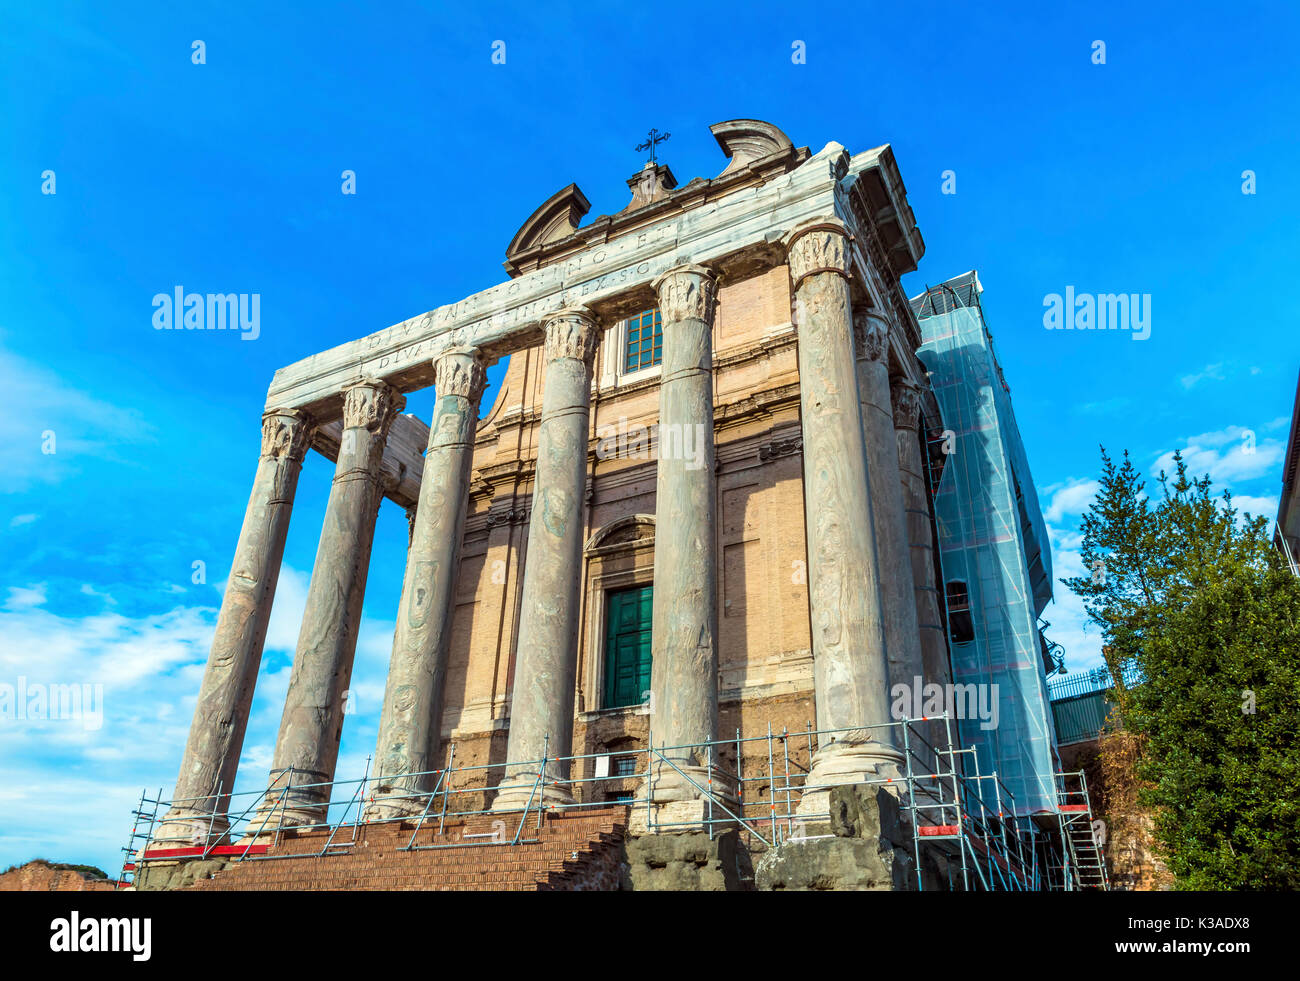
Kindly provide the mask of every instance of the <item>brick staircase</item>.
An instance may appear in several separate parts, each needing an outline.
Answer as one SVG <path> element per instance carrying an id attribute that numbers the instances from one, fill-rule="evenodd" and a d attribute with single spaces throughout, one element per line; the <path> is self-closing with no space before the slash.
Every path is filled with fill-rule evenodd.
<path id="1" fill-rule="evenodd" d="M 326 831 L 284 835 L 266 855 L 312 855 L 239 861 L 188 888 L 195 890 L 329 891 L 334 890 L 586 891 L 618 889 L 621 877 L 622 843 L 629 807 L 617 806 L 547 815 L 539 831 L 535 815 L 530 815 L 520 839 L 536 839 L 535 843 L 403 851 L 415 827 L 414 823 L 364 825 L 357 829 L 355 843 L 343 850 L 352 837 L 352 826 L 343 826 L 335 836 L 330 855 L 316 856 L 330 834 Z M 439 836 L 436 820 L 427 822 L 416 837 L 415 845 L 448 844 L 490 840 L 465 836 L 492 834 L 494 821 L 505 820 L 504 840 L 511 841 L 518 826 L 519 814 L 499 817 L 479 816 L 448 824 Z"/>

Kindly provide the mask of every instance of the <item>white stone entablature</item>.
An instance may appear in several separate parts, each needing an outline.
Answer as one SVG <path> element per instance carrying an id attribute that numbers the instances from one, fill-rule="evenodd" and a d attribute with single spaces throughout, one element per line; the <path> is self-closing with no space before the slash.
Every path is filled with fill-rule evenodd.
<path id="1" fill-rule="evenodd" d="M 545 315 L 572 306 L 586 306 L 607 326 L 651 304 L 650 283 L 669 269 L 687 262 L 706 264 L 724 276 L 784 263 L 783 234 L 807 220 L 825 216 L 842 218 L 854 234 L 859 267 L 867 270 L 874 262 L 904 260 L 901 271 L 912 269 L 923 250 L 919 233 L 904 217 L 911 214 L 886 195 L 873 204 L 868 186 L 893 187 L 897 170 L 887 145 L 852 158 L 839 143 L 831 143 L 791 171 L 759 186 L 745 188 L 587 248 L 545 267 L 277 370 L 267 394 L 267 408 L 304 408 L 324 424 L 341 415 L 341 392 L 361 378 L 377 378 L 404 393 L 432 385 L 432 361 L 447 347 L 477 347 L 488 361 L 539 343 Z M 899 228 L 898 238 L 877 247 L 878 257 L 869 254 L 882 233 L 864 225 L 868 220 Z M 867 287 L 880 296 L 880 284 Z"/>

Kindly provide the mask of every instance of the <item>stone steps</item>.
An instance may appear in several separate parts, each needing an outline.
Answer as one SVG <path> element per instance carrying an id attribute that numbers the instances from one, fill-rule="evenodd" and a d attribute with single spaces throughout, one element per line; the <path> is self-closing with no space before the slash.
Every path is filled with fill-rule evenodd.
<path id="1" fill-rule="evenodd" d="M 384 890 L 540 891 L 618 889 L 622 859 L 621 845 L 627 821 L 627 807 L 616 806 L 589 811 L 546 815 L 539 830 L 535 815 L 526 822 L 521 839 L 537 840 L 515 845 L 482 845 L 403 851 L 415 829 L 414 823 L 359 826 L 352 845 L 353 827 L 339 829 L 329 855 L 301 854 L 320 850 L 330 834 L 322 831 L 286 836 L 266 854 L 292 857 L 239 861 L 188 888 L 204 891 L 267 890 L 275 891 Z M 512 839 L 518 827 L 518 816 L 476 817 L 448 823 L 440 836 L 435 822 L 426 822 L 415 837 L 415 845 L 454 844 L 467 841 L 465 835 L 493 832 L 493 822 L 505 821 L 504 839 Z"/>

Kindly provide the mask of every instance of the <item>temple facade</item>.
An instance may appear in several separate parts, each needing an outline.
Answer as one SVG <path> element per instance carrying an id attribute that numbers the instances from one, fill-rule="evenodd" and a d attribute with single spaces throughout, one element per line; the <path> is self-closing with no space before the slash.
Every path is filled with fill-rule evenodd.
<path id="1" fill-rule="evenodd" d="M 907 766 L 890 690 L 898 684 L 951 682 L 946 622 L 937 569 L 925 432 L 944 429 L 918 352 L 923 338 L 898 278 L 915 268 L 925 249 L 889 145 L 854 153 L 834 142 L 813 153 L 764 121 L 733 120 L 711 127 L 727 163 L 718 175 L 679 186 L 668 167 L 651 163 L 627 181 L 632 198 L 624 210 L 583 223 L 590 205 L 574 184 L 544 202 L 509 243 L 502 283 L 280 370 L 269 387 L 254 483 L 173 799 L 154 839 L 187 841 L 224 830 L 302 459 L 316 450 L 336 465 L 264 804 L 280 827 L 322 823 L 336 762 L 378 507 L 398 505 L 409 515 L 409 547 L 402 595 L 391 597 L 397 623 L 365 812 L 371 820 L 419 815 L 448 761 L 478 775 L 482 809 L 506 813 L 530 806 L 645 800 L 686 828 L 708 803 L 736 802 L 747 766 L 725 742 L 769 730 L 787 733 L 793 765 L 810 771 L 801 809 L 825 810 L 825 788 L 902 773 Z M 405 393 L 432 386 L 437 398 L 431 421 L 403 414 Z M 487 366 L 509 359 L 491 405 L 483 402 Z M 647 774 L 634 755 L 649 744 L 664 749 Z"/>

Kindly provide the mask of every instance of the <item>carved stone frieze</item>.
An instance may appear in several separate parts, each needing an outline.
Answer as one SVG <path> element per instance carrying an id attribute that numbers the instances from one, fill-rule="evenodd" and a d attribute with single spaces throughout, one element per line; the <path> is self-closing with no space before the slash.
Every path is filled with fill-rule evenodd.
<path id="1" fill-rule="evenodd" d="M 802 436 L 792 436 L 774 440 L 759 447 L 758 455 L 760 460 L 765 462 L 769 460 L 802 452 L 803 444 Z"/>

